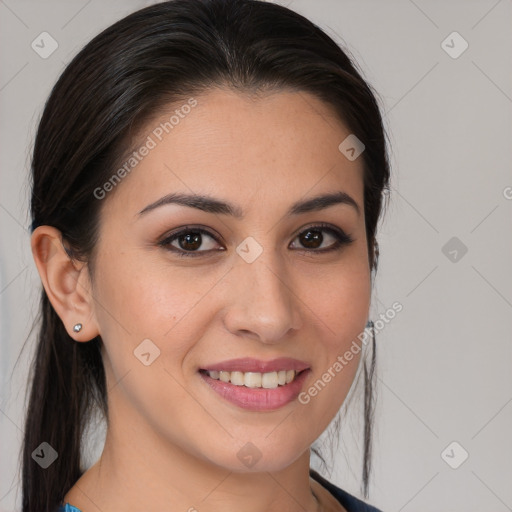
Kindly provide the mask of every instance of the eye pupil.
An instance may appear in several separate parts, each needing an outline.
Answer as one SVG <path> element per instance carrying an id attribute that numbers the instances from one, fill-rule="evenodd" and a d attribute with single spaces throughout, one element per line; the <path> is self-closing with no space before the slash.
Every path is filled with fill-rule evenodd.
<path id="1" fill-rule="evenodd" d="M 303 248 L 295 246 L 295 249 L 299 249 L 299 253 L 308 253 L 323 254 L 329 252 L 338 250 L 354 241 L 351 237 L 346 235 L 344 232 L 322 224 L 318 226 L 313 226 L 304 230 L 295 238 L 294 243 L 298 239 Z M 207 230 L 200 228 L 192 229 L 188 227 L 176 233 L 170 235 L 158 243 L 158 244 L 179 256 L 207 256 L 224 249 L 217 249 L 200 250 L 203 243 L 203 234 L 208 238 L 218 243 L 218 239 Z M 325 240 L 324 233 L 328 233 L 328 237 L 334 238 L 334 243 L 327 248 L 321 248 Z"/>
<path id="2" fill-rule="evenodd" d="M 322 244 L 323 236 L 319 230 L 306 230 L 304 235 L 301 239 L 301 243 L 306 247 L 310 248 L 314 248 Z M 319 244 L 316 243 L 319 242 Z"/>
<path id="3" fill-rule="evenodd" d="M 182 249 L 187 250 L 193 250 L 198 249 L 201 245 L 201 234 L 199 233 L 190 232 L 179 237 L 179 244 Z M 185 245 L 181 242 L 185 239 Z M 186 244 L 190 244 L 187 248 Z M 190 243 L 192 246 L 191 248 Z"/>

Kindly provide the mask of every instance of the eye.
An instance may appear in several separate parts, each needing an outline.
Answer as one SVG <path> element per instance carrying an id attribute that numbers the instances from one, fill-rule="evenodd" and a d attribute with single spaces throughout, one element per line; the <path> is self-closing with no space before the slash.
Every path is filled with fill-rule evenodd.
<path id="1" fill-rule="evenodd" d="M 305 230 L 304 230 L 296 237 L 305 249 L 304 250 L 298 249 L 300 252 L 313 253 L 325 253 L 340 249 L 344 246 L 351 244 L 354 240 L 352 237 L 340 229 L 326 224 L 320 224 L 309 227 Z M 322 248 L 321 247 L 326 238 L 322 233 L 327 233 L 327 241 L 330 237 L 334 241 L 326 247 Z"/>
<path id="2" fill-rule="evenodd" d="M 179 256 L 192 257 L 200 256 L 203 253 L 215 250 L 214 247 L 217 242 L 216 237 L 207 230 L 200 227 L 192 227 L 188 226 L 178 231 L 170 234 L 157 244 L 175 253 Z M 205 237 L 208 239 L 213 240 L 213 245 L 211 241 L 205 244 Z M 198 250 L 200 247 L 204 247 L 206 245 L 206 250 Z"/>
<path id="3" fill-rule="evenodd" d="M 218 244 L 217 238 L 209 231 L 201 227 L 187 226 L 168 235 L 157 244 L 181 257 L 197 257 L 213 251 L 224 251 L 226 248 L 215 249 L 215 245 Z M 320 224 L 309 227 L 301 232 L 296 238 L 299 240 L 303 248 L 299 247 L 292 247 L 300 252 L 311 253 L 325 253 L 340 249 L 344 246 L 348 245 L 354 241 L 350 236 L 344 233 L 341 229 L 325 224 Z M 333 240 L 327 247 L 322 247 L 325 241 Z M 328 233 L 326 237 L 323 233 Z M 202 246 L 203 250 L 199 250 Z"/>

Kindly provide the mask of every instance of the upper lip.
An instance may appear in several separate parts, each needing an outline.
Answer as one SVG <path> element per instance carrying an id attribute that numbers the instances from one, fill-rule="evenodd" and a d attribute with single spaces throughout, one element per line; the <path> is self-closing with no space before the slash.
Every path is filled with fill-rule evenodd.
<path id="1" fill-rule="evenodd" d="M 201 369 L 209 371 L 236 371 L 247 372 L 266 373 L 285 370 L 295 370 L 297 373 L 310 367 L 308 363 L 295 359 L 286 357 L 282 357 L 268 361 L 251 358 L 245 358 L 233 359 L 205 366 Z"/>

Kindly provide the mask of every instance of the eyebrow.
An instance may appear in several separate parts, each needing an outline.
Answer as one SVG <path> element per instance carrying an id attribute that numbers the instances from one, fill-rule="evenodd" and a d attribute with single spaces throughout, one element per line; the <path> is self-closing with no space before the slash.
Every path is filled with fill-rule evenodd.
<path id="1" fill-rule="evenodd" d="M 138 214 L 140 216 L 167 204 L 176 204 L 201 210 L 208 213 L 229 215 L 239 219 L 244 218 L 244 212 L 239 206 L 204 195 L 176 193 L 171 193 L 150 204 L 141 210 Z M 361 212 L 358 203 L 348 194 L 342 191 L 321 195 L 305 200 L 298 201 L 292 205 L 287 214 L 292 216 L 310 212 L 319 211 L 338 204 L 345 204 L 354 208 L 359 216 Z"/>

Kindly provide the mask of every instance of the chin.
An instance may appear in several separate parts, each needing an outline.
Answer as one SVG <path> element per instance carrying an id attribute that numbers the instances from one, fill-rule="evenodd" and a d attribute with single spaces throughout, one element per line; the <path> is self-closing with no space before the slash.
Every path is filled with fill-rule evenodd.
<path id="1" fill-rule="evenodd" d="M 228 451 L 213 457 L 208 460 L 216 465 L 232 472 L 241 474 L 248 473 L 279 472 L 287 468 L 303 455 L 309 450 L 309 446 L 304 449 L 300 448 L 294 449 L 291 447 L 286 451 L 282 445 L 278 451 L 267 442 L 264 447 L 262 443 L 248 441 L 244 444 L 240 444 L 240 447 L 233 447 L 233 451 Z"/>

